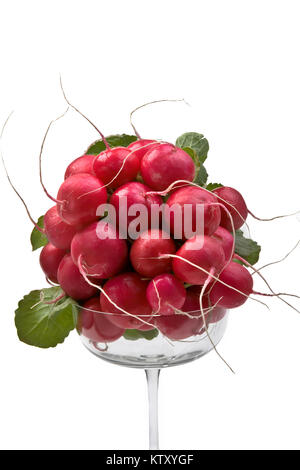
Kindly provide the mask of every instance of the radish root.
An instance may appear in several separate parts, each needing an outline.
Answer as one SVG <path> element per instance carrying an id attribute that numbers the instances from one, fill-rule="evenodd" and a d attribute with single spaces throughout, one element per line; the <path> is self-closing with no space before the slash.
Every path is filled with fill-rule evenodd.
<path id="1" fill-rule="evenodd" d="M 66 95 L 65 91 L 63 87 L 62 81 L 62 77 L 60 75 L 60 85 L 64 98 L 68 105 L 72 108 L 78 113 L 91 124 L 101 137 L 103 141 L 103 142 L 108 150 L 110 149 L 110 147 L 104 135 L 103 134 L 89 118 L 85 115 L 76 107 L 72 104 L 71 104 Z"/>
<path id="2" fill-rule="evenodd" d="M 200 311 L 198 310 L 194 310 L 186 312 L 174 307 L 173 306 L 175 314 L 181 315 L 185 315 L 186 316 L 190 319 L 198 319 L 202 318 L 202 314 L 198 315 L 191 315 L 194 313 Z M 214 305 L 204 309 L 202 310 L 204 311 L 206 316 L 208 316 L 209 312 L 210 314 L 218 304 L 220 302 L 221 298 L 214 304 Z"/>
<path id="3" fill-rule="evenodd" d="M 241 261 L 252 269 L 258 274 L 267 286 L 270 291 L 273 295 L 278 297 L 278 299 L 285 303 L 287 305 L 298 313 L 300 313 L 300 311 L 297 309 L 291 304 L 281 297 L 277 295 L 271 287 L 270 285 L 263 275 L 258 271 L 246 260 L 239 256 L 240 255 L 235 254 L 234 257 L 237 259 Z"/>
<path id="4" fill-rule="evenodd" d="M 234 228 L 234 224 L 232 216 L 230 212 L 223 204 L 219 203 L 209 203 L 209 205 L 215 205 L 219 206 L 223 208 L 227 214 L 230 220 L 231 225 L 232 229 L 233 242 L 232 246 L 231 255 L 227 262 L 220 272 L 218 276 L 219 279 L 219 277 L 224 270 L 230 263 L 234 254 L 235 248 L 236 235 L 235 232 Z M 210 290 L 211 290 L 213 286 L 217 281 L 216 281 L 214 282 L 213 282 L 211 287 Z"/>
<path id="5" fill-rule="evenodd" d="M 53 124 L 54 123 L 60 119 L 65 116 L 69 109 L 69 107 L 68 107 L 65 112 L 55 119 L 50 122 L 46 130 L 45 134 L 43 138 L 39 155 L 39 170 L 40 182 L 44 191 L 48 198 L 49 198 L 54 202 L 58 204 L 63 204 L 64 201 L 59 201 L 50 195 L 45 186 L 43 182 L 42 173 L 42 156 L 45 142 L 48 134 Z"/>
<path id="6" fill-rule="evenodd" d="M 272 294 L 259 292 L 257 291 L 252 291 L 253 294 L 258 295 L 270 297 L 274 297 L 287 296 L 294 297 L 299 299 L 300 297 L 300 296 L 296 295 L 297 294 L 282 293 Z"/>
<path id="7" fill-rule="evenodd" d="M 261 221 L 272 221 L 278 219 L 295 216 L 295 215 L 300 214 L 300 210 L 297 211 L 293 213 L 284 215 L 277 216 L 270 218 L 260 218 L 256 216 L 248 209 L 248 213 L 255 219 Z"/>
<path id="8" fill-rule="evenodd" d="M 157 295 L 158 302 L 158 306 L 155 312 L 154 311 L 154 315 L 157 315 L 159 313 L 161 306 L 161 298 L 159 294 L 158 288 L 157 287 L 156 282 L 157 281 L 153 280 L 153 283 L 156 295 Z"/>
<path id="9" fill-rule="evenodd" d="M 225 364 L 230 370 L 233 374 L 235 374 L 234 370 L 232 368 L 222 356 L 219 352 L 210 335 L 207 325 L 203 308 L 203 296 L 207 287 L 210 282 L 214 277 L 215 268 L 212 268 L 210 271 L 208 276 L 201 290 L 199 298 L 200 309 L 205 330 L 208 338 L 214 350 L 219 357 Z"/>
<path id="10" fill-rule="evenodd" d="M 272 262 L 269 263 L 263 266 L 256 270 L 255 271 L 253 274 L 257 273 L 263 269 L 272 265 L 274 265 L 282 262 L 286 259 L 287 259 L 290 254 L 296 250 L 300 243 L 300 240 L 298 240 L 298 241 L 294 247 L 282 258 L 279 260 Z"/>
<path id="11" fill-rule="evenodd" d="M 45 296 L 43 291 L 41 291 L 40 295 L 42 303 L 49 305 L 57 303 L 58 301 L 65 297 L 66 297 L 66 296 L 65 292 L 61 292 L 63 293 L 55 299 L 51 301 L 45 301 Z"/>
<path id="12" fill-rule="evenodd" d="M 57 287 L 60 285 L 58 284 L 53 283 L 46 275 L 45 279 L 46 277 L 46 282 L 53 287 Z"/>
<path id="13" fill-rule="evenodd" d="M 133 123 L 133 114 L 140 109 L 147 106 L 158 103 L 167 102 L 183 102 L 187 105 L 190 106 L 183 97 L 182 99 L 166 99 L 156 100 L 149 102 L 148 102 L 137 107 L 130 113 L 130 123 L 136 136 L 139 138 L 137 139 L 141 139 L 141 137 Z"/>
<path id="14" fill-rule="evenodd" d="M 23 204 L 30 220 L 39 232 L 44 234 L 45 230 L 41 228 L 33 218 L 31 214 L 25 201 L 15 187 L 11 180 L 7 170 L 2 151 L 1 149 L 1 156 L 2 162 L 6 175 L 6 176 L 11 187 Z M 7 124 L 14 111 L 13 110 L 7 118 L 2 128 L 2 129 L 0 136 L 0 140 L 2 144 L 2 138 Z"/>
<path id="15" fill-rule="evenodd" d="M 106 312 L 93 309 L 86 307 L 83 306 L 77 303 L 76 306 L 81 309 L 105 315 L 112 315 L 116 316 L 118 315 L 123 316 L 123 313 L 118 314 L 113 312 Z M 196 310 L 185 312 L 181 311 L 181 310 L 174 307 L 174 310 L 175 314 L 188 316 L 191 319 L 198 319 L 202 318 L 202 315 L 196 316 L 189 315 L 192 313 L 197 311 Z M 217 304 L 219 301 L 212 307 L 211 307 L 203 309 L 205 313 L 206 314 L 210 313 Z M 150 315 L 152 316 L 150 317 L 156 317 L 158 318 L 162 316 L 161 314 L 154 313 Z M 141 315 L 141 316 L 137 318 L 139 319 L 144 316 L 149 317 L 149 315 Z M 152 328 L 155 329 L 154 325 L 150 325 L 154 327 Z"/>

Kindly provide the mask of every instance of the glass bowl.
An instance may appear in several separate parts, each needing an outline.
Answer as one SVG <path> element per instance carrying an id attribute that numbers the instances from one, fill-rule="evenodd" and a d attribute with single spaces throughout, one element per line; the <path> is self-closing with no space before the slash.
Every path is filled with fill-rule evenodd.
<path id="1" fill-rule="evenodd" d="M 89 328 L 79 331 L 81 339 L 85 347 L 91 352 L 102 359 L 118 365 L 144 369 L 151 368 L 163 368 L 182 364 L 196 359 L 206 354 L 213 349 L 213 344 L 216 346 L 223 337 L 226 327 L 228 315 L 228 311 L 223 311 L 223 316 L 219 320 L 208 325 L 209 338 L 204 328 L 197 334 L 183 339 L 175 340 L 171 337 L 167 336 L 158 330 L 154 331 L 155 337 L 148 331 L 130 330 L 126 330 L 124 335 L 113 341 L 106 342 L 97 340 L 97 335 L 94 334 L 95 322 Z M 166 316 L 164 319 L 165 323 L 171 322 L 174 316 Z M 94 313 L 98 317 L 106 314 L 100 313 Z"/>

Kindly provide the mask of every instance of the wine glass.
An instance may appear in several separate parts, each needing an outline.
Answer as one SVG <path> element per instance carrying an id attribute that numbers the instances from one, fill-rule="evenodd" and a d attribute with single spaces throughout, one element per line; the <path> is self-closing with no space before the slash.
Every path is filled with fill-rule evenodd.
<path id="1" fill-rule="evenodd" d="M 109 319 L 112 314 L 85 309 L 79 313 L 77 329 L 80 335 L 83 344 L 91 353 L 104 360 L 122 366 L 144 369 L 147 377 L 149 408 L 149 450 L 159 450 L 158 423 L 158 387 L 160 371 L 164 368 L 187 363 L 203 356 L 213 349 L 223 337 L 228 319 L 228 311 L 219 307 L 213 307 L 206 319 L 206 329 L 201 317 L 193 319 L 182 315 L 158 315 L 155 324 L 159 327 L 149 330 L 146 325 L 140 330 L 121 330 L 111 323 Z M 120 318 L 127 316 L 124 314 L 119 314 Z M 80 316 L 85 310 L 85 316 Z"/>

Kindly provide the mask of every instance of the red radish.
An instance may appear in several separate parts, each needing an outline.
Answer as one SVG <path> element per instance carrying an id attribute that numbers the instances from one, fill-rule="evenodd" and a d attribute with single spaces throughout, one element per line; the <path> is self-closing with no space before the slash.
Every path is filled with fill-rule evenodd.
<path id="1" fill-rule="evenodd" d="M 139 170 L 140 164 L 139 160 L 135 153 L 131 152 L 128 148 L 122 147 L 117 147 L 105 150 L 98 155 L 94 161 L 93 168 L 94 172 L 98 178 L 111 188 L 116 188 L 130 181 L 135 179 Z"/>
<path id="2" fill-rule="evenodd" d="M 155 190 L 161 191 L 165 189 L 174 182 L 180 179 L 191 181 L 193 181 L 195 174 L 195 165 L 192 158 L 183 150 L 168 143 L 164 143 L 148 151 L 144 156 L 141 162 L 141 175 L 146 185 Z"/>
<path id="3" fill-rule="evenodd" d="M 141 319 L 150 324 L 152 317 L 152 310 L 146 298 L 147 281 L 141 279 L 139 275 L 135 273 L 123 273 L 109 280 L 104 284 L 103 288 L 105 292 L 114 303 L 124 310 L 137 317 L 141 316 Z M 116 314 L 110 316 L 110 321 L 121 328 L 130 329 L 138 328 L 144 325 L 139 319 L 123 313 L 111 303 L 105 295 L 101 292 L 100 299 L 100 304 L 103 311 Z"/>
<path id="4" fill-rule="evenodd" d="M 233 257 L 234 240 L 233 236 L 229 231 L 224 228 L 220 226 L 219 226 L 212 236 L 212 237 L 220 242 L 224 251 L 225 255 L 226 261 L 228 261 Z"/>
<path id="5" fill-rule="evenodd" d="M 227 310 L 218 305 L 216 305 L 208 315 L 208 323 L 211 324 L 216 323 L 222 320 L 225 316 L 227 312 Z M 202 304 L 205 306 L 205 303 Z M 204 299 L 206 298 L 205 296 Z"/>
<path id="6" fill-rule="evenodd" d="M 153 322 L 153 317 L 151 317 L 148 323 L 150 324 L 147 324 L 143 323 L 137 327 L 138 330 L 143 331 L 149 331 L 155 329 L 154 320 Z"/>
<path id="7" fill-rule="evenodd" d="M 63 221 L 71 225 L 78 226 L 90 223 L 98 219 L 96 213 L 99 205 L 106 203 L 107 199 L 107 192 L 102 182 L 95 176 L 85 173 L 81 173 L 68 177 L 60 187 L 57 198 L 58 200 L 57 206 L 58 212 Z"/>
<path id="8" fill-rule="evenodd" d="M 248 297 L 252 292 L 253 286 L 253 278 L 245 267 L 235 262 L 231 262 L 222 272 L 219 277 L 219 280 L 215 282 L 209 294 L 212 304 L 217 303 L 221 307 L 227 308 L 231 309 L 243 305 L 246 301 Z M 232 289 L 218 281 L 221 281 L 234 288 Z M 236 289 L 242 292 L 241 294 L 233 289 Z"/>
<path id="9" fill-rule="evenodd" d="M 198 293 L 193 291 L 191 287 L 186 290 L 186 299 L 180 310 L 188 313 L 188 316 L 181 314 L 170 315 L 157 317 L 155 320 L 155 324 L 164 335 L 173 340 L 182 340 L 201 333 L 203 328 L 203 321 L 200 310 L 199 297 Z M 195 319 L 189 318 L 191 316 L 200 317 Z"/>
<path id="10" fill-rule="evenodd" d="M 209 294 L 205 294 L 202 299 L 202 304 L 205 316 L 206 323 L 207 327 L 209 324 L 216 323 L 222 319 L 223 319 L 227 312 L 227 310 L 217 304 L 213 304 L 209 296 Z M 198 309 L 200 305 L 200 295 L 202 286 L 192 286 L 186 290 L 189 294 L 196 304 L 196 300 Z M 201 315 L 201 311 L 199 309 L 198 315 Z"/>
<path id="11" fill-rule="evenodd" d="M 167 234 L 158 229 L 153 229 L 144 233 L 136 240 L 134 242 L 131 248 L 130 255 L 130 259 L 133 267 L 140 275 L 151 278 L 160 274 L 170 272 L 172 269 L 172 259 L 150 259 L 152 258 L 156 258 L 163 254 L 174 254 L 176 251 L 175 243 L 171 238 L 163 238 L 163 234 L 167 237 Z"/>
<path id="12" fill-rule="evenodd" d="M 175 255 L 179 256 L 187 260 L 188 262 L 181 259 L 175 258 L 173 260 L 173 270 L 176 276 L 183 281 L 192 284 L 199 285 L 203 285 L 208 277 L 208 273 L 214 268 L 214 276 L 217 276 L 225 265 L 225 256 L 224 251 L 220 243 L 216 240 L 207 236 L 195 236 L 195 237 L 185 242 Z M 189 262 L 203 269 L 202 270 L 188 263 Z M 206 274 L 203 270 L 207 272 Z"/>
<path id="13" fill-rule="evenodd" d="M 76 300 L 84 300 L 89 298 L 96 294 L 97 289 L 89 285 L 85 280 L 80 273 L 78 267 L 74 263 L 72 259 L 70 254 L 66 254 L 62 260 L 59 265 L 57 276 L 59 283 L 64 292 L 72 298 Z"/>
<path id="14" fill-rule="evenodd" d="M 186 292 L 184 287 L 182 283 L 171 274 L 162 274 L 155 277 L 149 284 L 147 288 L 147 293 L 146 293 L 148 301 L 152 308 L 155 314 L 168 315 L 174 314 L 174 309 L 180 309 L 183 305 L 185 301 L 186 297 Z"/>
<path id="15" fill-rule="evenodd" d="M 70 163 L 66 170 L 64 179 L 65 178 L 66 179 L 74 174 L 83 173 L 93 174 L 93 167 L 94 159 L 97 157 L 94 155 L 84 155 L 79 157 Z"/>
<path id="16" fill-rule="evenodd" d="M 76 228 L 75 227 L 65 223 L 60 217 L 57 210 L 57 206 L 53 206 L 52 208 L 47 211 L 44 217 L 44 222 L 45 232 L 48 239 L 50 243 L 57 247 L 67 251 L 70 249 L 71 242 L 76 232 Z"/>
<path id="17" fill-rule="evenodd" d="M 152 150 L 155 146 L 160 144 L 158 142 L 154 140 L 145 139 L 141 139 L 131 143 L 127 148 L 134 152 L 134 153 L 138 158 L 140 162 L 145 154 L 151 149 Z"/>
<path id="18" fill-rule="evenodd" d="M 117 216 L 117 220 L 119 220 L 119 213 L 124 214 L 122 207 L 123 203 L 127 209 L 127 213 L 130 208 L 133 204 L 137 204 L 144 205 L 147 209 L 149 217 L 149 223 L 151 220 L 151 207 L 153 204 L 162 205 L 162 198 L 157 195 L 146 195 L 147 192 L 151 191 L 150 188 L 143 184 L 138 182 L 131 182 L 122 186 L 115 191 L 111 197 L 110 202 L 115 208 Z M 132 215 L 127 217 L 128 224 L 135 219 L 136 215 Z"/>
<path id="19" fill-rule="evenodd" d="M 97 342 L 107 343 L 115 341 L 121 337 L 125 330 L 120 328 L 112 323 L 109 319 L 110 315 L 101 313 L 101 308 L 99 302 L 99 297 L 93 297 L 84 303 L 79 313 L 77 327 L 78 331 L 84 336 L 92 341 Z"/>
<path id="20" fill-rule="evenodd" d="M 46 276 L 49 280 L 55 283 L 58 283 L 57 274 L 58 268 L 61 261 L 66 254 L 65 250 L 60 249 L 56 247 L 53 244 L 49 243 L 45 245 L 41 251 L 39 261 L 40 259 L 40 265 Z"/>
<path id="21" fill-rule="evenodd" d="M 219 202 L 213 194 L 206 191 L 200 187 L 190 186 L 186 187 L 183 187 L 176 190 L 172 193 L 167 202 L 170 209 L 173 205 L 178 204 L 182 211 L 182 226 L 181 239 L 184 235 L 184 223 L 185 217 L 192 217 L 192 230 L 196 233 L 196 223 L 197 205 L 200 205 L 200 210 L 203 210 L 204 226 L 199 228 L 204 233 L 197 233 L 200 235 L 210 235 L 214 233 L 220 224 L 221 216 L 220 208 L 216 205 L 211 205 Z M 170 228 L 174 234 L 176 227 L 179 231 L 179 228 L 174 226 L 174 213 L 170 211 Z M 188 204 L 192 205 L 192 211 L 191 215 L 184 206 Z"/>
<path id="22" fill-rule="evenodd" d="M 96 278 L 105 279 L 113 276 L 121 271 L 125 267 L 128 253 L 127 244 L 125 240 L 119 238 L 119 234 L 113 226 L 103 221 L 99 221 L 91 224 L 76 234 L 73 239 L 71 245 L 71 252 L 73 260 L 77 266 L 81 262 L 85 269 L 87 274 Z"/>
<path id="23" fill-rule="evenodd" d="M 221 203 L 227 208 L 233 218 L 233 222 L 235 230 L 239 229 L 244 223 L 246 219 L 248 214 L 248 210 L 245 202 L 242 196 L 238 191 L 233 188 L 229 187 L 219 187 L 212 192 L 221 198 L 217 200 Z M 229 217 L 225 210 L 221 208 L 221 221 L 220 225 L 227 229 L 228 231 L 232 232 L 232 225 Z"/>

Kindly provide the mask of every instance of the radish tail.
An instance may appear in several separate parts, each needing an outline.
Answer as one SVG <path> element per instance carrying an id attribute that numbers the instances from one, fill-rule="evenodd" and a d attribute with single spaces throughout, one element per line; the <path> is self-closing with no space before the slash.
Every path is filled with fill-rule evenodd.
<path id="1" fill-rule="evenodd" d="M 149 105 L 164 102 L 183 102 L 189 106 L 189 104 L 184 100 L 186 99 L 163 99 L 161 100 L 155 100 L 141 105 L 132 110 L 130 114 L 130 123 L 132 127 L 135 134 L 140 141 L 141 139 L 141 137 L 133 123 L 133 119 L 132 118 L 134 113 L 140 109 Z"/>
<path id="2" fill-rule="evenodd" d="M 296 250 L 300 243 L 300 240 L 298 240 L 298 241 L 294 247 L 282 258 L 279 260 L 272 262 L 269 263 L 263 266 L 256 270 L 255 271 L 253 274 L 257 273 L 263 269 L 272 265 L 274 265 L 283 262 L 290 254 Z"/>
<path id="3" fill-rule="evenodd" d="M 111 149 L 104 135 L 103 134 L 89 118 L 85 115 L 76 107 L 72 104 L 71 104 L 66 95 L 65 91 L 63 87 L 62 81 L 62 77 L 60 75 L 60 84 L 63 95 L 65 100 L 70 107 L 71 107 L 85 119 L 89 122 L 99 134 L 104 143 L 107 150 Z"/>
<path id="4" fill-rule="evenodd" d="M 255 273 L 257 273 L 265 283 L 269 289 L 271 293 L 275 296 L 280 300 L 286 304 L 298 313 L 300 313 L 300 311 L 297 309 L 291 304 L 281 297 L 277 295 L 271 287 L 270 285 L 263 275 L 258 271 L 247 261 L 238 255 L 236 254 L 235 253 L 234 257 L 242 262 L 255 271 Z"/>
<path id="5" fill-rule="evenodd" d="M 11 187 L 23 204 L 30 220 L 39 232 L 44 234 L 45 230 L 40 227 L 39 226 L 36 222 L 31 215 L 31 214 L 25 201 L 17 190 L 13 183 L 12 182 L 8 173 L 3 156 L 2 151 L 1 152 L 1 156 L 2 162 L 6 175 L 6 176 Z M 2 142 L 2 137 L 7 124 L 10 118 L 13 113 L 13 111 L 12 111 L 6 120 L 4 124 L 1 132 L 0 139 Z"/>
<path id="6" fill-rule="evenodd" d="M 48 134 L 53 123 L 65 116 L 69 109 L 69 106 L 64 113 L 55 119 L 50 122 L 47 128 L 44 136 L 42 142 L 39 155 L 39 172 L 40 182 L 44 191 L 48 198 L 49 198 L 54 202 L 58 204 L 62 204 L 63 202 L 64 201 L 59 201 L 50 195 L 45 186 L 43 182 L 42 171 L 42 156 L 45 142 Z"/>
<path id="7" fill-rule="evenodd" d="M 255 219 L 261 221 L 272 221 L 278 219 L 294 216 L 300 213 L 300 210 L 297 211 L 293 213 L 284 215 L 277 216 L 270 218 L 260 218 L 256 216 L 249 210 L 248 209 L 248 213 Z"/>
<path id="8" fill-rule="evenodd" d="M 209 333 L 207 325 L 203 308 L 203 296 L 208 285 L 214 277 L 215 269 L 216 268 L 211 268 L 211 269 L 207 278 L 201 290 L 199 299 L 200 309 L 205 330 L 208 338 L 213 347 L 214 350 L 219 357 L 225 364 L 230 370 L 233 374 L 235 374 L 234 370 L 232 368 L 222 356 L 217 349 Z"/>

